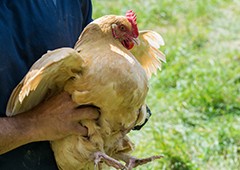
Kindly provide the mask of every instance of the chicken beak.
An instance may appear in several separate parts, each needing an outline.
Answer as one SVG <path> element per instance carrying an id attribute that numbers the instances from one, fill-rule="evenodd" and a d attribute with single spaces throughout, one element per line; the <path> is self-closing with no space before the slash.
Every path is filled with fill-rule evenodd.
<path id="1" fill-rule="evenodd" d="M 133 41 L 135 45 L 140 45 L 140 41 L 139 38 L 133 38 L 132 41 Z"/>

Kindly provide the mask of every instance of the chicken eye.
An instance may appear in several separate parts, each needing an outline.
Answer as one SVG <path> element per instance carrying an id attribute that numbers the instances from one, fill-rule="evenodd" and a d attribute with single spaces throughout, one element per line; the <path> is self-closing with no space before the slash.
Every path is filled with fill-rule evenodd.
<path id="1" fill-rule="evenodd" d="M 119 29 L 122 31 L 126 31 L 126 29 L 124 25 L 120 25 Z"/>

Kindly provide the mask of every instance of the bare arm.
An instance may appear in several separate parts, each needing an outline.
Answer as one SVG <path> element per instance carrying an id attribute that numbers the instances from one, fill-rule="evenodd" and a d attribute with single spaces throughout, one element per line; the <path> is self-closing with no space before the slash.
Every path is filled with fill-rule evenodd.
<path id="1" fill-rule="evenodd" d="M 95 108 L 89 107 L 81 108 L 76 110 L 76 105 L 71 99 L 67 93 L 63 93 L 59 95 L 52 98 L 29 111 L 12 117 L 8 117 L 0 118 L 0 154 L 5 153 L 22 145 L 32 142 L 37 141 L 54 140 L 62 138 L 67 136 L 76 134 L 87 135 L 87 129 L 81 126 L 78 122 L 84 119 L 94 119 L 98 118 L 99 114 Z"/>

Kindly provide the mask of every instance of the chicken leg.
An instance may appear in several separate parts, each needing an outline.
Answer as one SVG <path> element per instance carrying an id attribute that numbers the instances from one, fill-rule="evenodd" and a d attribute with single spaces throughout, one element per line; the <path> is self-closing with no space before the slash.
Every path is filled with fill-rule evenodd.
<path id="1" fill-rule="evenodd" d="M 122 164 L 122 163 L 115 159 L 102 152 L 95 152 L 94 155 L 95 160 L 94 158 L 95 170 L 99 169 L 97 170 L 101 169 L 101 164 L 100 166 L 101 161 L 103 161 L 109 166 L 116 168 L 116 169 L 127 170 L 127 167 Z"/>

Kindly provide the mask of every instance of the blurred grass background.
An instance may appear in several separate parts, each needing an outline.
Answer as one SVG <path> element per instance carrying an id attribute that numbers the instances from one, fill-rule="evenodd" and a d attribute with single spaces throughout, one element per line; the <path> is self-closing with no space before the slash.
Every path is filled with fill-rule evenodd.
<path id="1" fill-rule="evenodd" d="M 93 0 L 93 17 L 96 18 L 104 15 L 111 14 L 124 15 L 127 10 L 132 9 L 137 13 L 139 30 L 148 29 L 157 31 L 163 36 L 166 45 L 160 49 L 166 54 L 167 63 L 163 65 L 162 71 L 152 78 L 150 84 L 150 90 L 147 101 L 153 113 L 153 115 L 148 123 L 141 131 L 133 132 L 130 135 L 136 146 L 136 150 L 133 154 L 139 157 L 144 157 L 156 154 L 162 154 L 166 156 L 162 159 L 137 168 L 139 170 L 158 170 L 162 169 L 183 170 L 240 170 L 240 9 L 240 0 L 234 0 L 124 0 L 120 1 L 98 0 Z"/>

